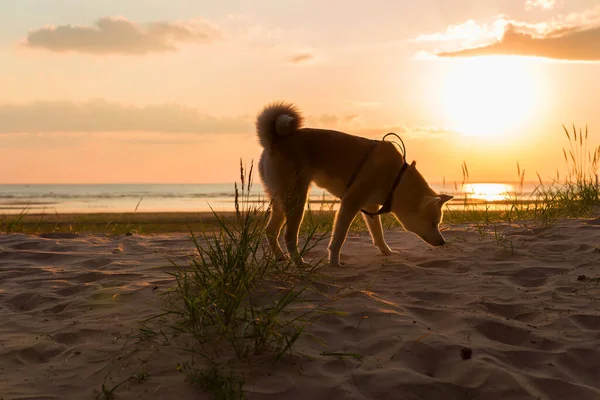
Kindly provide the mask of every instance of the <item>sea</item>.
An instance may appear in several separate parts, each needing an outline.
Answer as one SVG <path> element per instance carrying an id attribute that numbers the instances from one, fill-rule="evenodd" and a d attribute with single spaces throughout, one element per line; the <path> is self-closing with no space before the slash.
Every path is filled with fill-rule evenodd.
<path id="1" fill-rule="evenodd" d="M 0 184 L 0 214 L 29 213 L 110 213 L 137 212 L 201 212 L 214 210 L 220 212 L 235 210 L 235 183 L 220 183 L 218 184 Z M 504 204 L 513 197 L 525 198 L 534 192 L 536 185 L 532 183 L 480 183 L 454 184 L 435 183 L 431 185 L 436 192 L 451 194 L 456 197 L 450 204 L 451 208 L 464 206 L 465 199 L 476 204 Z M 313 210 L 323 208 L 335 208 L 340 202 L 323 190 L 315 186 L 309 192 L 309 205 Z M 252 184 L 250 192 L 243 198 L 250 203 L 265 204 L 266 200 L 261 184 Z"/>

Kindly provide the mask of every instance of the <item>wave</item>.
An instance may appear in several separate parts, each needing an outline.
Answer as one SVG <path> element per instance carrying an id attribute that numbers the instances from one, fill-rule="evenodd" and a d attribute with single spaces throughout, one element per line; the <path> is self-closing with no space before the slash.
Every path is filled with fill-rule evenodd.
<path id="1" fill-rule="evenodd" d="M 30 193 L 0 194 L 0 199 L 13 199 L 17 200 L 30 199 L 120 199 L 133 198 L 137 199 L 144 198 L 157 198 L 180 199 L 191 198 L 189 199 L 208 198 L 235 198 L 235 192 L 201 193 L 182 194 L 168 193 L 111 193 L 89 194 L 59 193 L 51 193 Z M 265 197 L 261 194 L 251 194 L 250 198 Z"/>

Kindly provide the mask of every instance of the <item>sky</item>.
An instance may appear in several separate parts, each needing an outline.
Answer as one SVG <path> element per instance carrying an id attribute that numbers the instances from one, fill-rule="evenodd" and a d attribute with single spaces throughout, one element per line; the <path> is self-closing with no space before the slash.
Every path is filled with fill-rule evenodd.
<path id="1" fill-rule="evenodd" d="M 562 125 L 589 128 L 590 145 L 600 145 L 600 119 L 596 96 L 600 89 L 600 3 L 596 0 L 267 0 L 169 0 L 19 0 L 0 3 L 0 183 L 203 183 L 233 182 L 239 175 L 239 161 L 257 162 L 261 152 L 254 130 L 254 117 L 266 103 L 280 100 L 295 103 L 304 115 L 308 126 L 339 130 L 378 139 L 388 132 L 399 133 L 406 144 L 408 161 L 416 160 L 418 169 L 432 182 L 462 181 L 462 163 L 467 163 L 471 182 L 517 181 L 517 161 L 529 180 L 553 178 L 564 166 L 562 148 L 567 144 Z"/>

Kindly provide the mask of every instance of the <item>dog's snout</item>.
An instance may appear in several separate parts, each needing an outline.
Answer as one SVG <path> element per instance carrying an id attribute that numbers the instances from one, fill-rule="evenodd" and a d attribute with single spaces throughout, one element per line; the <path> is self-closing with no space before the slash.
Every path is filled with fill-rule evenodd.
<path id="1" fill-rule="evenodd" d="M 446 244 L 446 242 L 444 238 L 441 238 L 433 240 L 429 240 L 427 237 L 419 235 L 424 241 L 431 245 L 436 247 L 438 246 L 442 246 Z"/>

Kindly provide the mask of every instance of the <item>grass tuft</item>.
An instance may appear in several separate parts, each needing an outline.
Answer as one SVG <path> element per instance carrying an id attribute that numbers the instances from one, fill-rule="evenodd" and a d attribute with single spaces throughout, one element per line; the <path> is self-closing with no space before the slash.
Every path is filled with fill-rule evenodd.
<path id="1" fill-rule="evenodd" d="M 211 396 L 213 400 L 240 400 L 244 398 L 243 391 L 244 379 L 231 373 L 226 375 L 216 366 L 200 370 L 196 368 L 193 363 L 184 363 L 182 370 L 186 373 L 188 382 L 193 386 L 197 386 L 203 391 Z"/>
<path id="2" fill-rule="evenodd" d="M 569 145 L 562 150 L 567 172 L 562 179 L 559 174 L 549 182 L 545 182 L 537 172 L 536 174 L 538 182 L 531 194 L 522 194 L 525 178 L 525 170 L 517 163 L 518 186 L 513 193 L 506 193 L 506 201 L 501 203 L 491 203 L 475 204 L 469 201 L 469 193 L 464 195 L 462 207 L 447 203 L 444 219 L 446 223 L 467 223 L 480 233 L 482 238 L 492 238 L 500 245 L 514 251 L 512 244 L 498 229 L 498 225 L 504 223 L 521 225 L 529 229 L 551 227 L 561 219 L 589 217 L 598 211 L 600 203 L 600 187 L 598 181 L 598 168 L 600 160 L 600 146 L 591 148 L 588 143 L 588 128 L 577 130 L 574 125 L 571 132 L 564 126 L 562 126 Z M 463 177 L 462 188 L 469 180 L 469 171 L 465 161 L 462 166 Z"/>
<path id="3" fill-rule="evenodd" d="M 0 232 L 8 234 L 22 232 L 23 230 L 23 226 L 24 220 L 27 215 L 28 208 L 26 206 L 20 213 L 13 216 L 5 216 L 0 223 Z"/>
<path id="4" fill-rule="evenodd" d="M 309 316 L 320 308 L 313 305 L 304 306 L 302 296 L 309 290 L 323 263 L 314 261 L 300 267 L 290 261 L 278 262 L 268 248 L 264 233 L 270 214 L 270 206 L 265 210 L 262 205 L 251 201 L 250 194 L 252 187 L 253 165 L 248 169 L 240 164 L 240 184 L 235 183 L 235 214 L 226 216 L 213 211 L 213 218 L 217 221 L 218 229 L 200 229 L 199 234 L 190 233 L 195 252 L 186 266 L 173 262 L 175 286 L 166 293 L 167 306 L 163 313 L 143 322 L 140 339 L 156 336 L 158 330 L 164 335 L 165 327 L 174 333 L 191 339 L 191 350 L 202 357 L 212 368 L 200 371 L 190 365 L 184 366 L 190 380 L 212 394 L 215 399 L 235 398 L 241 391 L 242 383 L 231 376 L 225 379 L 219 372 L 218 365 L 237 360 L 249 361 L 258 356 L 270 358 L 274 364 L 286 354 L 292 354 L 293 347 L 311 321 Z M 329 233 L 316 234 L 317 227 L 307 227 L 298 253 L 302 257 Z M 151 328 L 152 321 L 159 322 L 160 330 Z"/>

